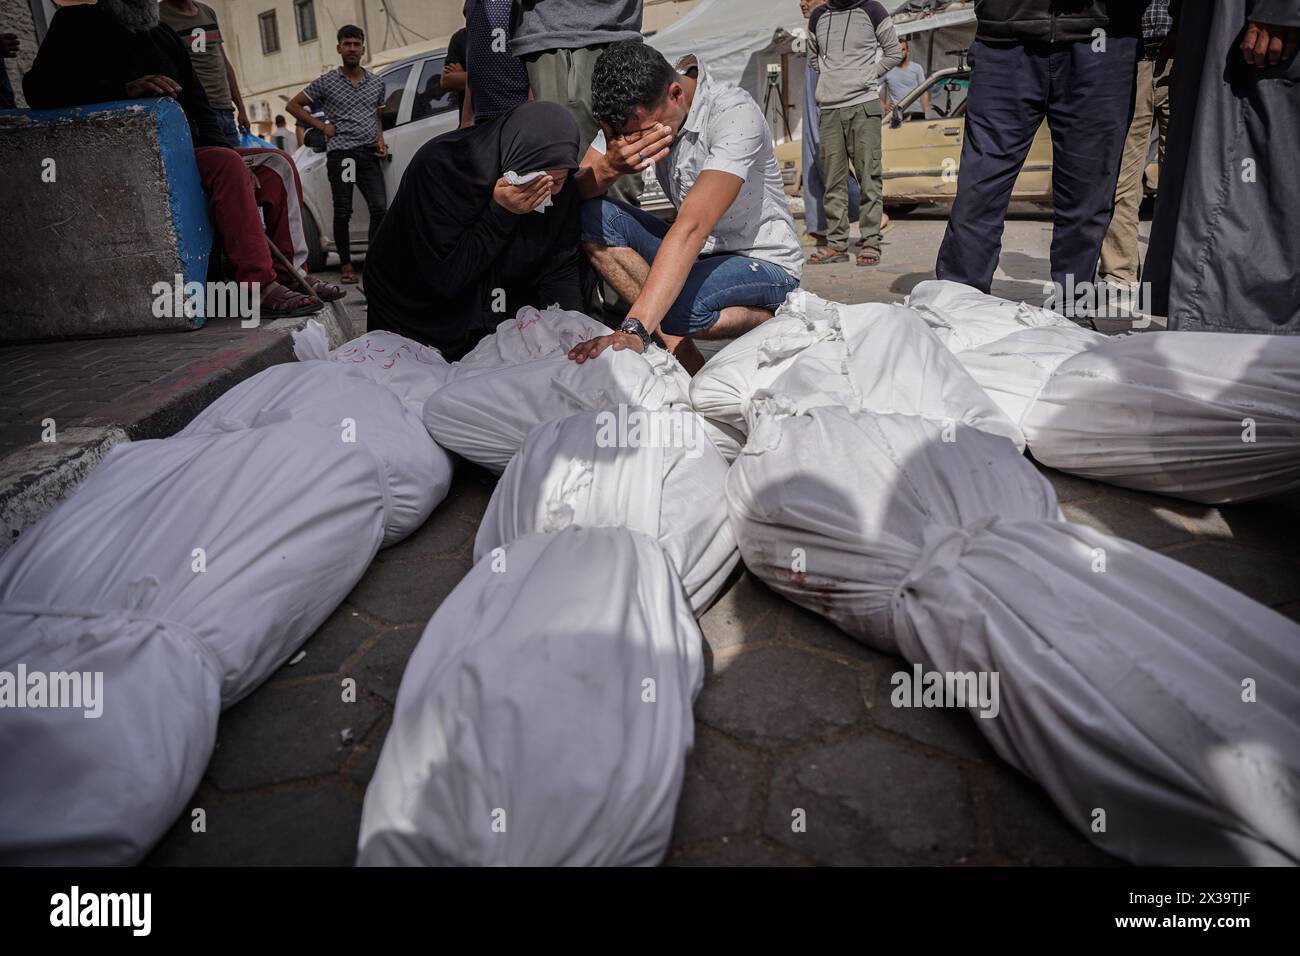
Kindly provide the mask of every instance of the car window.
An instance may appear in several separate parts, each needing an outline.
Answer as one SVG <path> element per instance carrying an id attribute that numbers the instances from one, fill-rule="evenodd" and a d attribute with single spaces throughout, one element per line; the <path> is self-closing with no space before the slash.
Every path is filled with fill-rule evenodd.
<path id="1" fill-rule="evenodd" d="M 929 87 L 929 91 L 932 109 L 941 116 L 956 117 L 964 114 L 966 97 L 968 93 L 970 79 L 969 74 L 954 74 L 941 78 Z"/>
<path id="2" fill-rule="evenodd" d="M 411 71 L 411 66 L 405 66 L 383 74 L 382 78 L 385 84 L 384 104 L 381 116 L 383 129 L 387 130 L 396 125 L 405 93 L 405 87 Z"/>
<path id="3" fill-rule="evenodd" d="M 412 104 L 411 119 L 413 121 L 454 109 L 457 105 L 454 92 L 442 90 L 441 73 L 446 58 L 438 57 L 424 61 Z"/>

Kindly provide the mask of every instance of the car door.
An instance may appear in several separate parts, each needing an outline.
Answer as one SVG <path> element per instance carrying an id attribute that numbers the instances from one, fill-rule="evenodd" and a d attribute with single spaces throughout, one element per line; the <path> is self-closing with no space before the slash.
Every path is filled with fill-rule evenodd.
<path id="1" fill-rule="evenodd" d="M 439 53 L 415 64 L 408 93 L 408 109 L 396 127 L 386 135 L 390 156 L 386 176 L 390 198 L 394 195 L 404 173 L 414 155 L 427 141 L 459 127 L 459 116 L 455 94 L 442 88 L 441 75 L 446 55 Z"/>
<path id="2" fill-rule="evenodd" d="M 886 202 L 903 203 L 926 201 L 950 201 L 955 196 L 964 124 L 961 114 L 965 99 L 969 73 L 949 69 L 931 76 L 898 105 L 903 111 L 926 92 L 930 94 L 931 108 L 926 119 L 906 121 L 895 127 L 886 116 L 882 133 L 883 194 Z"/>
<path id="3" fill-rule="evenodd" d="M 390 137 L 410 108 L 408 91 L 416 63 L 405 62 L 380 71 L 378 75 L 385 83 L 383 111 L 381 117 L 385 140 L 391 144 Z M 353 210 L 349 233 L 353 250 L 363 250 L 368 244 L 369 214 L 367 206 L 358 188 L 353 190 Z M 395 183 L 391 181 L 390 162 L 386 160 L 382 164 L 387 196 L 390 200 L 395 190 Z"/>

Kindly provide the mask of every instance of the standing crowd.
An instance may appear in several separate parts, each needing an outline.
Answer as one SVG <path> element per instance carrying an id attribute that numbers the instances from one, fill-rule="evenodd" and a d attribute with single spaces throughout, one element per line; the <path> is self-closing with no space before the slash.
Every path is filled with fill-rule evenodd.
<path id="1" fill-rule="evenodd" d="M 272 150 L 238 148 L 247 117 L 213 10 L 197 0 L 104 0 L 58 10 L 22 87 L 33 108 L 63 107 L 127 98 L 171 98 L 184 110 L 227 269 L 237 280 L 261 283 L 264 314 L 301 315 L 344 293 L 338 286 L 309 276 L 309 293 L 281 263 L 304 264 L 302 185 L 285 149 L 296 140 L 325 148 L 343 283 L 361 282 L 348 241 L 355 185 L 370 213 L 364 279 L 371 328 L 394 330 L 459 357 L 523 304 L 591 310 L 599 286 L 629 306 L 620 328 L 572 350 L 579 363 L 608 347 L 641 350 L 657 338 L 692 372 L 703 362 L 693 340 L 735 337 L 767 319 L 800 281 L 805 263 L 881 263 L 884 232 L 882 126 L 927 121 L 926 75 L 880 0 L 799 0 L 808 25 L 804 147 L 805 228 L 814 249 L 806 260 L 787 201 L 767 118 L 749 91 L 717 81 L 697 55 L 670 62 L 641 38 L 642 0 L 465 0 L 465 27 L 451 39 L 440 83 L 459 109 L 460 127 L 420 147 L 391 197 L 385 183 L 384 80 L 364 68 L 365 33 L 347 24 L 336 33 L 340 67 L 325 73 L 288 101 L 296 134 L 277 116 Z M 1178 0 L 1079 0 L 1064 11 L 1051 0 L 978 0 L 956 196 L 934 267 L 937 276 L 989 291 L 1014 184 L 1043 122 L 1052 143 L 1051 277 L 1063 312 L 1079 304 L 1060 297 L 1098 282 L 1127 292 L 1148 285 L 1151 311 L 1168 316 L 1170 328 L 1300 333 L 1300 232 L 1290 223 L 1300 136 L 1300 101 L 1294 96 L 1300 0 L 1224 0 L 1208 12 L 1182 11 Z M 641 179 L 650 169 L 677 213 L 670 225 L 638 207 Z M 1159 199 L 1145 260 L 1137 236 L 1143 185 L 1159 183 Z M 1159 131 L 1155 164 L 1146 162 L 1153 123 Z M 0 55 L 11 56 L 15 45 L 0 36 Z M 850 222 L 857 218 L 860 237 L 851 249 Z"/>

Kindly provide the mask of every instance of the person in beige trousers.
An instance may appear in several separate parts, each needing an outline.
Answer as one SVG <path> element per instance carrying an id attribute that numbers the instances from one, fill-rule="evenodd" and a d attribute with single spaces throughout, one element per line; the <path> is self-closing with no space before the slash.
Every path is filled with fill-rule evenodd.
<path id="1" fill-rule="evenodd" d="M 1141 258 L 1138 239 L 1139 207 L 1143 197 L 1143 175 L 1146 168 L 1150 133 L 1153 122 L 1158 126 L 1156 169 L 1153 185 L 1158 185 L 1158 170 L 1163 166 L 1166 136 L 1169 120 L 1169 83 L 1173 58 L 1161 53 L 1165 36 L 1144 37 L 1144 52 L 1137 66 L 1134 112 L 1123 150 L 1114 201 L 1114 213 L 1100 252 L 1099 276 L 1102 281 L 1127 290 L 1134 289 L 1139 280 Z"/>

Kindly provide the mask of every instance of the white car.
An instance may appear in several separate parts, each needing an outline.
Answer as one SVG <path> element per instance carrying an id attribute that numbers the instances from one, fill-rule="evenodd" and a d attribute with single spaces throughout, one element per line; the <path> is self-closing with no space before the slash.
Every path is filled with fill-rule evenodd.
<path id="1" fill-rule="evenodd" d="M 375 71 L 385 81 L 385 104 L 381 120 L 389 153 L 383 164 L 387 196 L 391 203 L 407 165 L 417 150 L 431 139 L 458 127 L 459 118 L 453 93 L 442 91 L 441 76 L 446 50 L 440 49 L 401 60 Z M 326 154 L 303 145 L 293 155 L 298 167 L 307 211 L 304 224 L 308 248 L 307 270 L 318 271 L 325 268 L 328 253 L 337 251 L 333 228 L 333 203 L 326 167 Z M 350 242 L 353 253 L 361 256 L 366 252 L 369 221 L 368 210 L 359 190 L 355 190 L 350 228 Z"/>

